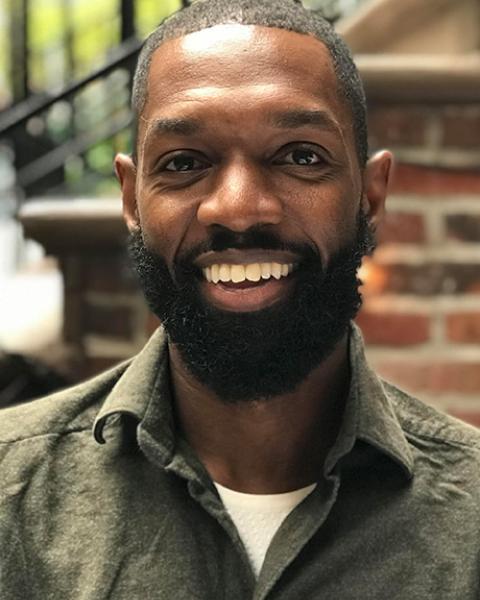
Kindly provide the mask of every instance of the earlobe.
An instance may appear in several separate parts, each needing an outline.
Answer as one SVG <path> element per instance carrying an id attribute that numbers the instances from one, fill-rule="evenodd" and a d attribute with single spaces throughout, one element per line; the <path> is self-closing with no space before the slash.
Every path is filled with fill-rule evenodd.
<path id="1" fill-rule="evenodd" d="M 124 220 L 130 232 L 138 231 L 140 227 L 136 195 L 136 168 L 131 157 L 124 154 L 117 154 L 115 158 L 114 165 L 116 174 L 119 181 L 122 192 L 123 214 Z"/>
<path id="2" fill-rule="evenodd" d="M 386 199 L 388 190 L 388 186 L 392 170 L 393 162 L 393 156 L 391 152 L 384 150 L 376 153 L 369 159 L 364 172 L 364 209 L 373 228 L 375 230 L 384 216 Z"/>

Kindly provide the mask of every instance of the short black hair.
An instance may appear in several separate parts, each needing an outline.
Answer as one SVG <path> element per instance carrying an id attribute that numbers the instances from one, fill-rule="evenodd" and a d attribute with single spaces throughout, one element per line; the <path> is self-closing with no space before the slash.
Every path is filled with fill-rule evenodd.
<path id="1" fill-rule="evenodd" d="M 298 0 L 269 0 L 265 2 L 258 0 L 198 0 L 164 20 L 147 38 L 139 56 L 133 84 L 132 104 L 136 119 L 136 125 L 146 103 L 148 92 L 148 74 L 153 54 L 163 42 L 218 25 L 232 23 L 277 28 L 314 36 L 326 46 L 330 54 L 339 86 L 339 90 L 351 112 L 354 137 L 360 166 L 365 167 L 368 157 L 367 120 L 366 100 L 363 85 L 349 49 L 327 20 L 321 16 L 320 12 L 307 10 Z"/>

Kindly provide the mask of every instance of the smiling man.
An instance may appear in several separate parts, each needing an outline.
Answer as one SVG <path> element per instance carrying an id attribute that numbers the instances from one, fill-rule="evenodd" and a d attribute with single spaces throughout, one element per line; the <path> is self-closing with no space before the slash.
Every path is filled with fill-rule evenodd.
<path id="1" fill-rule="evenodd" d="M 3 413 L 0 428 L 0 596 L 2 600 L 69 599 L 287 600 L 325 598 L 339 600 L 473 600 L 479 597 L 480 508 L 480 436 L 475 430 L 438 413 L 378 378 L 366 364 L 360 332 L 351 322 L 361 304 L 357 274 L 362 258 L 373 249 L 375 228 L 382 216 L 392 158 L 387 151 L 368 156 L 364 93 L 348 49 L 324 20 L 292 0 L 201 0 L 164 22 L 148 39 L 138 62 L 133 97 L 138 133 L 134 155 L 116 157 L 132 257 L 149 304 L 163 324 L 136 359 L 73 389 Z"/>

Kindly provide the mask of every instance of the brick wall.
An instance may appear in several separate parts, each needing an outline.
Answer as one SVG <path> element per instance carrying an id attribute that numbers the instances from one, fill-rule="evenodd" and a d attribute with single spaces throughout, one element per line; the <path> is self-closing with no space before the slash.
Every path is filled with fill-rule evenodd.
<path id="1" fill-rule="evenodd" d="M 66 367 L 67 373 L 75 380 L 80 380 L 95 374 L 132 356 L 140 350 L 148 336 L 147 326 L 150 317 L 142 294 L 138 288 L 136 279 L 129 267 L 126 255 L 122 248 L 113 248 L 107 251 L 72 253 L 62 257 L 60 262 L 64 277 L 65 291 L 63 341 L 68 351 L 64 354 L 68 359 Z"/>
<path id="2" fill-rule="evenodd" d="M 35 240 L 44 246 L 47 254 L 55 257 L 63 276 L 64 286 L 63 324 L 62 339 L 42 352 L 37 358 L 61 371 L 72 382 L 80 381 L 132 356 L 142 348 L 152 328 L 149 324 L 151 318 L 136 279 L 128 264 L 126 248 L 127 231 L 122 219 L 121 200 L 117 197 L 112 199 L 43 199 L 26 203 L 21 208 L 18 215 L 23 227 L 25 236 Z"/>
<path id="3" fill-rule="evenodd" d="M 379 246 L 375 255 L 363 268 L 365 304 L 358 321 L 364 331 L 372 362 L 385 377 L 427 401 L 476 425 L 480 425 L 480 106 L 373 106 L 369 112 L 372 147 L 388 147 L 394 151 L 398 161 L 387 206 L 389 216 L 379 231 Z"/>

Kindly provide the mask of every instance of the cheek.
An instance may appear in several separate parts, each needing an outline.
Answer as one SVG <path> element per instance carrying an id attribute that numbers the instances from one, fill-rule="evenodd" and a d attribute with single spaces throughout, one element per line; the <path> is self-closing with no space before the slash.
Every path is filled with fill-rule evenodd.
<path id="1" fill-rule="evenodd" d="M 139 205 L 139 217 L 146 245 L 161 254 L 170 265 L 187 236 L 195 215 L 195 210 L 192 206 L 165 196 L 160 197 L 153 194 L 144 194 Z"/>
<path id="2" fill-rule="evenodd" d="M 321 185 L 312 186 L 308 189 L 304 189 L 302 194 L 290 197 L 292 201 L 288 203 L 289 220 L 295 223 L 296 227 L 305 233 L 319 249 L 321 253 L 325 256 L 335 251 L 350 241 L 355 234 L 359 201 L 353 196 L 351 187 L 342 186 L 335 182 L 327 183 L 325 182 Z"/>

